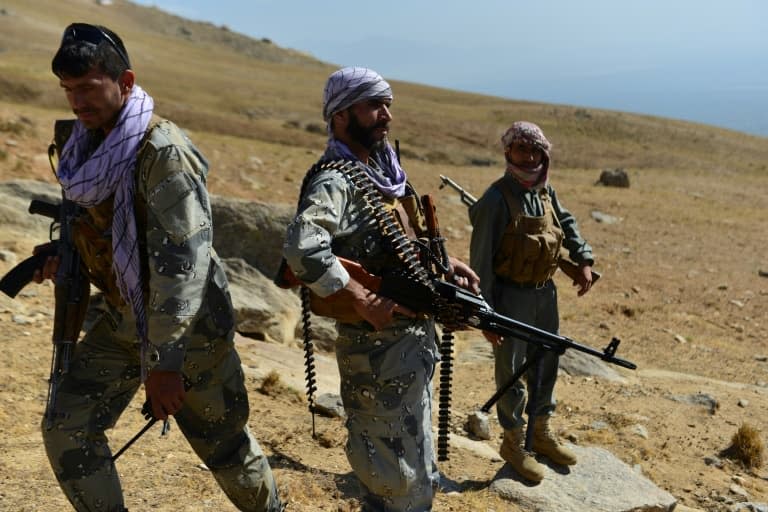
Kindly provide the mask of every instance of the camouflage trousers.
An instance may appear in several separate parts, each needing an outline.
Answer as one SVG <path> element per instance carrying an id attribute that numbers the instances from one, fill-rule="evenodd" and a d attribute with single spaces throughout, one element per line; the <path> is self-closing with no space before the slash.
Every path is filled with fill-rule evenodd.
<path id="1" fill-rule="evenodd" d="M 341 381 L 341 395 L 347 415 L 348 438 L 346 448 L 347 458 L 361 485 L 363 510 L 397 512 L 403 511 L 418 512 L 430 510 L 439 477 L 434 457 L 431 426 L 431 380 L 438 357 L 435 341 L 435 327 L 432 321 L 409 320 L 400 320 L 392 327 L 378 332 L 347 325 L 340 325 L 336 351 Z"/>
<path id="2" fill-rule="evenodd" d="M 524 422 L 523 412 L 533 410 L 536 416 L 550 415 L 555 409 L 554 389 L 557 376 L 559 361 L 558 355 L 551 351 L 542 351 L 541 355 L 540 370 L 540 385 L 534 402 L 525 409 L 531 384 L 534 378 L 534 367 L 529 368 L 524 380 L 520 378 L 501 398 L 497 404 L 497 412 L 501 426 L 506 430 L 522 426 Z M 559 327 L 557 300 L 557 289 L 551 280 L 541 289 L 515 289 L 504 286 L 502 301 L 495 302 L 499 313 L 549 332 L 558 333 Z M 495 367 L 495 379 L 497 387 L 506 384 L 525 361 L 533 356 L 536 346 L 512 337 L 506 337 L 500 347 L 494 345 Z"/>
<path id="3" fill-rule="evenodd" d="M 70 370 L 60 382 L 55 408 L 56 418 L 50 429 L 43 420 L 43 437 L 48 457 L 60 486 L 77 511 L 113 512 L 126 510 L 120 481 L 105 434 L 116 422 L 140 386 L 139 347 L 135 339 L 135 325 L 132 320 L 119 320 L 105 312 L 93 325 L 75 349 Z M 203 320 L 192 327 L 184 367 L 184 377 L 188 387 L 183 407 L 173 418 L 195 452 L 209 468 L 220 487 L 241 511 L 278 511 L 281 506 L 268 460 L 247 428 L 249 405 L 239 358 L 232 341 L 233 335 L 212 338 Z"/>

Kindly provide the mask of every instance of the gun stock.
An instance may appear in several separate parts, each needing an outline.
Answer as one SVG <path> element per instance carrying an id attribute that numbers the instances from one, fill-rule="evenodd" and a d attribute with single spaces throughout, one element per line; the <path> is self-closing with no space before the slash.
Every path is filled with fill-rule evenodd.
<path id="1" fill-rule="evenodd" d="M 48 257 L 56 256 L 57 252 L 57 248 L 55 244 L 48 244 L 41 250 L 32 256 L 27 258 L 7 272 L 0 280 L 0 290 L 11 298 L 15 298 L 20 291 L 28 284 L 32 281 L 35 271 L 42 269 Z"/>
<path id="2" fill-rule="evenodd" d="M 558 266 L 572 281 L 577 281 L 580 274 L 579 268 L 576 264 L 569 260 L 562 257 L 558 260 Z M 601 276 L 599 272 L 592 270 L 592 283 L 593 285 L 598 281 Z"/>

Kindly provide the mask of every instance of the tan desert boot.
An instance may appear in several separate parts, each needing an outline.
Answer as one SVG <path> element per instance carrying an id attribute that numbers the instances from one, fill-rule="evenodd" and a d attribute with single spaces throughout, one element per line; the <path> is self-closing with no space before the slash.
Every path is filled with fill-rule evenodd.
<path id="1" fill-rule="evenodd" d="M 524 449 L 524 443 L 525 435 L 522 427 L 510 430 L 505 430 L 503 441 L 500 450 L 500 454 L 503 459 L 510 464 L 515 471 L 525 479 L 535 483 L 541 482 L 544 477 L 544 468 L 535 458 L 533 453 L 529 452 Z"/>
<path id="2" fill-rule="evenodd" d="M 575 453 L 560 443 L 556 435 L 550 427 L 549 422 L 550 416 L 544 416 L 535 418 L 532 450 L 539 454 L 547 457 L 553 462 L 560 465 L 572 465 L 576 464 L 577 460 Z"/>

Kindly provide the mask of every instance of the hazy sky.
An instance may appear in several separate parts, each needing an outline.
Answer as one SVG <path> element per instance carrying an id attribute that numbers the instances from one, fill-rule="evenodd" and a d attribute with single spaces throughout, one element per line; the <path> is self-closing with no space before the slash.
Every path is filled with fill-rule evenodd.
<path id="1" fill-rule="evenodd" d="M 308 52 L 322 60 L 341 65 L 361 65 L 373 68 L 385 77 L 517 99 L 607 108 L 703 122 L 768 136 L 768 0 L 644 0 L 640 2 L 609 0 L 540 0 L 525 2 L 514 0 L 392 0 L 385 2 L 342 0 L 216 0 L 139 0 L 141 4 L 152 5 L 191 19 L 208 21 L 254 37 L 268 37 L 278 45 Z"/>

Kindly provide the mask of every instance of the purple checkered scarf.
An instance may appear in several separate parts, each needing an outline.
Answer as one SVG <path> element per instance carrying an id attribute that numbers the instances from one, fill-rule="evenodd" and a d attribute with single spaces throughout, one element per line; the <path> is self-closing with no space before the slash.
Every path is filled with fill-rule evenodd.
<path id="1" fill-rule="evenodd" d="M 142 282 L 137 230 L 134 208 L 135 182 L 134 173 L 139 145 L 145 134 L 152 116 L 154 103 L 152 98 L 138 86 L 134 86 L 120 113 L 116 124 L 104 140 L 92 154 L 88 154 L 90 134 L 80 121 L 76 122 L 72 133 L 62 151 L 57 173 L 66 198 L 85 208 L 93 207 L 114 195 L 114 212 L 112 229 L 113 269 L 121 296 L 131 307 L 136 319 L 137 331 L 142 346 L 142 381 L 146 378 L 145 357 L 148 346 L 148 331 Z"/>
<path id="2" fill-rule="evenodd" d="M 347 67 L 334 72 L 328 79 L 324 90 L 323 105 L 323 116 L 326 121 L 329 135 L 328 146 L 328 152 L 353 161 L 358 159 L 344 143 L 334 138 L 332 134 L 330 121 L 333 115 L 361 101 L 376 98 L 391 100 L 393 97 L 390 85 L 377 73 L 371 69 L 359 67 Z M 386 140 L 383 148 L 373 152 L 371 156 L 381 167 L 383 174 L 377 172 L 365 164 L 365 171 L 379 190 L 388 197 L 401 197 L 405 194 L 406 176 L 398 161 L 396 154 L 390 143 Z"/>

